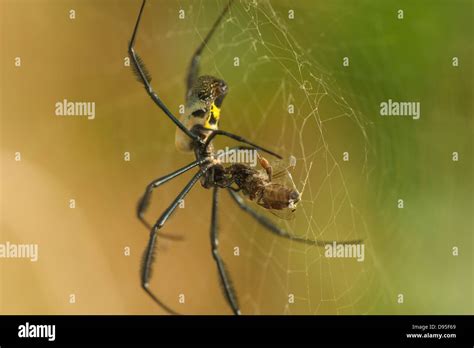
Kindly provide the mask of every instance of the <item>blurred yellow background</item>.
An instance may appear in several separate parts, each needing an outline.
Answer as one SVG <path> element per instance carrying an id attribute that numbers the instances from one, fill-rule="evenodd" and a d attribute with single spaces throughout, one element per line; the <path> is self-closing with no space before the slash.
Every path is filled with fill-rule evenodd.
<path id="1" fill-rule="evenodd" d="M 245 137 L 261 145 L 297 159 L 294 177 L 303 198 L 294 221 L 276 221 L 296 235 L 329 240 L 365 239 L 365 261 L 324 258 L 324 250 L 280 239 L 258 226 L 233 203 L 224 191 L 221 195 L 220 250 L 228 265 L 244 314 L 440 314 L 473 312 L 472 266 L 472 34 L 472 1 L 364 1 L 356 2 L 270 1 L 237 1 L 203 54 L 202 72 L 224 78 L 231 89 L 223 105 L 221 128 Z M 1 0 L 1 208 L 0 242 L 39 244 L 39 261 L 0 259 L 0 314 L 159 314 L 164 313 L 141 291 L 138 266 L 149 234 L 135 217 L 136 202 L 149 182 L 193 161 L 192 156 L 174 150 L 174 126 L 155 105 L 126 65 L 126 51 L 141 1 L 43 0 L 37 1 Z M 231 314 L 219 287 L 216 267 L 210 252 L 209 230 L 211 193 L 197 185 L 165 226 L 163 233 L 184 235 L 184 242 L 160 241 L 152 286 L 161 299 L 182 314 Z M 184 77 L 190 57 L 226 3 L 220 0 L 180 1 L 157 0 L 148 2 L 135 47 L 153 76 L 153 87 L 175 114 L 184 102 Z M 378 115 L 381 100 L 421 101 L 421 120 L 383 119 Z M 157 190 L 147 218 L 154 221 L 191 177 L 189 172 Z M 55 116 L 55 104 L 61 100 L 95 102 L 95 119 Z M 398 8 L 406 10 L 403 22 L 396 18 Z M 460 57 L 460 67 L 451 67 L 452 56 Z M 460 152 L 460 162 L 451 161 L 452 151 Z M 350 57 L 350 67 L 342 66 L 342 57 Z M 400 197 L 405 200 L 405 209 L 396 208 Z M 460 256 L 451 255 L 454 245 L 460 248 Z M 76 199 L 76 209 L 69 209 L 69 199 Z M 178 303 L 178 294 L 185 294 L 186 303 Z M 397 294 L 404 294 L 405 303 L 397 303 Z M 241 256 L 233 256 L 233 247 L 239 246 Z M 179 9 L 185 9 L 185 19 L 178 19 Z M 343 152 L 350 152 L 350 161 L 343 161 Z M 295 303 L 288 304 L 289 293 L 295 295 Z M 21 57 L 21 67 L 15 67 L 15 57 Z M 124 152 L 131 153 L 131 161 L 124 161 Z M 218 146 L 233 144 L 220 138 Z M 15 152 L 21 152 L 21 161 L 15 161 Z M 293 115 L 287 111 L 290 104 L 296 109 Z M 71 293 L 77 298 L 74 304 L 69 303 Z M 123 254 L 126 247 L 131 249 L 130 257 Z M 237 56 L 241 65 L 233 66 Z"/>

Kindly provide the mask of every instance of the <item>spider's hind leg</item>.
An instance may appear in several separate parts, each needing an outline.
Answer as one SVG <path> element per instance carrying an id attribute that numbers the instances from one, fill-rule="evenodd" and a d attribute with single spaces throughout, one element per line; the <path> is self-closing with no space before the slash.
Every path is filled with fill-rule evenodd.
<path id="1" fill-rule="evenodd" d="M 151 76 L 150 75 L 145 67 L 143 60 L 139 57 L 135 50 L 135 39 L 141 20 L 146 1 L 147 0 L 143 0 L 129 44 L 128 51 L 134 71 L 137 76 L 139 81 L 143 84 L 147 93 L 153 101 L 167 116 L 174 124 L 190 138 L 196 141 L 200 141 L 199 137 L 184 126 L 159 97 L 152 87 L 150 83 Z"/>
<path id="2" fill-rule="evenodd" d="M 232 4 L 233 0 L 229 0 L 226 6 L 221 13 L 204 39 L 196 50 L 191 59 L 188 69 L 186 80 L 187 90 L 186 97 L 188 97 L 191 89 L 199 74 L 200 60 L 202 52 L 212 37 L 216 29 L 227 12 Z"/>

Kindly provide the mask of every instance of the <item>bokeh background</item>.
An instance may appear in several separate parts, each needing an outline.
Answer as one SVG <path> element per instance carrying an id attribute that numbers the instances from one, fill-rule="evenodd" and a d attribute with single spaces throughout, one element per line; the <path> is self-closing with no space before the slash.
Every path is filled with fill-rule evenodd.
<path id="1" fill-rule="evenodd" d="M 298 160 L 292 176 L 303 197 L 294 221 L 275 221 L 297 235 L 328 240 L 365 239 L 365 261 L 325 258 L 321 249 L 282 240 L 265 231 L 221 194 L 220 247 L 232 275 L 244 314 L 428 314 L 473 313 L 473 201 L 472 170 L 473 148 L 472 61 L 473 1 L 274 1 L 237 1 L 204 53 L 201 71 L 224 78 L 231 88 L 223 106 L 221 127 Z M 174 150 L 174 127 L 150 100 L 125 63 L 127 46 L 141 1 L 1 0 L 1 126 L 1 201 L 0 242 L 39 244 L 39 262 L 0 258 L 0 314 L 163 314 L 138 285 L 140 258 L 149 233 L 135 218 L 135 205 L 148 182 L 192 161 L 192 157 Z M 182 314 L 231 314 L 220 291 L 216 268 L 210 253 L 209 230 L 211 192 L 196 186 L 163 230 L 186 237 L 182 242 L 161 241 L 152 286 L 163 300 Z M 154 87 L 175 114 L 184 100 L 184 82 L 188 59 L 227 2 L 219 0 L 185 1 L 152 0 L 147 4 L 136 47 L 152 74 Z M 421 119 L 379 117 L 379 103 L 388 100 L 421 101 Z M 54 116 L 55 103 L 62 100 L 96 102 L 96 119 Z M 190 177 L 190 172 L 158 190 L 147 217 L 156 219 Z M 397 199 L 404 199 L 405 209 L 397 209 Z M 22 67 L 14 67 L 15 57 L 21 57 Z M 459 57 L 459 67 L 452 67 L 452 57 Z M 76 209 L 69 209 L 69 199 L 76 199 Z M 178 303 L 178 294 L 185 294 L 186 303 Z M 351 59 L 348 67 L 342 66 L 343 56 Z M 452 162 L 452 152 L 459 152 L 459 161 Z M 397 19 L 398 9 L 404 10 L 404 20 Z M 178 10 L 185 10 L 185 19 L 178 19 Z M 15 152 L 21 152 L 22 161 L 14 161 Z M 131 152 L 131 161 L 124 161 L 124 152 Z M 459 256 L 452 256 L 452 247 L 459 247 Z M 404 294 L 404 304 L 397 303 L 398 294 Z M 71 8 L 77 13 L 74 21 L 69 18 Z M 295 295 L 295 303 L 288 304 L 288 295 Z M 221 138 L 219 147 L 232 144 Z M 74 305 L 69 302 L 71 293 L 77 297 Z M 125 247 L 130 247 L 130 256 L 123 255 Z M 234 66 L 234 57 L 239 57 L 240 66 Z M 342 161 L 347 150 L 351 160 Z M 232 255 L 237 245 L 241 255 Z"/>

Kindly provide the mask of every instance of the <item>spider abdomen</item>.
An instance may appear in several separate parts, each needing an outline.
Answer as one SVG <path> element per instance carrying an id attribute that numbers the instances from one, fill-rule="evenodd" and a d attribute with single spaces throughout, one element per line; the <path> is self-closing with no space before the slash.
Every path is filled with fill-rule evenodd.
<path id="1" fill-rule="evenodd" d="M 205 139 L 209 134 L 211 130 L 217 130 L 220 116 L 220 108 L 228 90 L 227 84 L 222 80 L 212 76 L 205 75 L 197 78 L 188 92 L 186 104 L 186 112 L 180 119 L 181 123 L 188 129 L 192 131 L 197 126 L 202 126 L 201 129 L 207 129 L 206 133 L 198 134 L 200 137 Z M 194 144 L 192 139 L 179 129 L 176 129 L 175 144 L 178 150 L 185 152 L 189 152 L 193 150 Z"/>

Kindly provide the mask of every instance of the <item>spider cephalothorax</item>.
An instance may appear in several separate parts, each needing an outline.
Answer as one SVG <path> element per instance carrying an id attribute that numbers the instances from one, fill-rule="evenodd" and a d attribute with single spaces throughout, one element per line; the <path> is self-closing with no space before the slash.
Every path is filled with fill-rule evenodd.
<path id="1" fill-rule="evenodd" d="M 276 225 L 269 219 L 245 203 L 244 199 L 239 193 L 266 209 L 279 211 L 287 209 L 293 210 L 300 199 L 300 194 L 294 187 L 274 182 L 279 173 L 273 174 L 272 167 L 267 160 L 258 155 L 259 161 L 264 171 L 260 171 L 243 164 L 235 163 L 228 166 L 223 165 L 214 152 L 212 142 L 217 135 L 225 136 L 247 145 L 228 150 L 243 149 L 264 152 L 281 159 L 280 156 L 237 135 L 218 129 L 221 105 L 229 89 L 223 80 L 210 76 L 198 76 L 200 56 L 204 48 L 232 3 L 230 0 L 193 56 L 187 74 L 186 112 L 180 120 L 169 110 L 150 85 L 151 76 L 136 53 L 134 46 L 136 34 L 146 1 L 143 0 L 129 46 L 129 54 L 132 60 L 134 70 L 149 96 L 176 126 L 176 145 L 179 150 L 194 152 L 196 160 L 172 173 L 152 181 L 147 187 L 137 206 L 137 216 L 150 230 L 150 237 L 144 253 L 141 271 L 141 286 L 156 303 L 170 313 L 177 314 L 152 292 L 149 284 L 158 236 L 165 237 L 160 231 L 165 223 L 195 184 L 200 180 L 203 187 L 213 189 L 211 223 L 211 243 L 212 255 L 216 263 L 226 299 L 234 314 L 241 314 L 236 294 L 231 285 L 230 276 L 220 255 L 218 245 L 217 211 L 219 190 L 226 190 L 237 205 L 256 220 L 260 224 L 277 236 L 308 244 L 320 246 L 333 243 L 333 241 L 318 241 L 292 235 Z M 194 168 L 198 168 L 198 171 L 152 226 L 145 220 L 144 215 L 154 189 Z M 360 241 L 350 241 L 345 243 L 360 243 Z"/>

